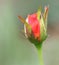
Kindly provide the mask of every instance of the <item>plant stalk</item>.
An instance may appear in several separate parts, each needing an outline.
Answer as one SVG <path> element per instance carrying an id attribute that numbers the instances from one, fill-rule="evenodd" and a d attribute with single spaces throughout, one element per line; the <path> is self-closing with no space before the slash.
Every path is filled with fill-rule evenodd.
<path id="1" fill-rule="evenodd" d="M 38 55 L 39 61 L 39 65 L 44 65 L 43 59 L 42 48 L 42 42 L 40 45 L 36 46 L 38 51 Z"/>

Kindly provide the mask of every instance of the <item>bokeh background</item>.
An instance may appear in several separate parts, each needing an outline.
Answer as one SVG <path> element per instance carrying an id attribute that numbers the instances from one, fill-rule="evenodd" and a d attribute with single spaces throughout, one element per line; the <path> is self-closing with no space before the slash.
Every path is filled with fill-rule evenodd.
<path id="1" fill-rule="evenodd" d="M 42 48 L 43 46 L 42 51 L 43 51 L 44 63 L 46 65 L 59 65 L 59 0 L 0 0 L 0 65 L 39 65 L 38 56 L 37 50 L 35 46 L 28 41 L 25 37 L 23 32 L 21 32 L 23 29 L 23 25 L 19 20 L 17 16 L 20 15 L 24 17 L 25 19 L 27 15 L 37 11 L 37 9 L 40 7 L 38 6 L 42 6 L 43 11 L 44 11 L 44 7 L 45 5 L 49 5 L 49 9 L 48 20 L 48 37 L 46 41 L 44 42 Z"/>

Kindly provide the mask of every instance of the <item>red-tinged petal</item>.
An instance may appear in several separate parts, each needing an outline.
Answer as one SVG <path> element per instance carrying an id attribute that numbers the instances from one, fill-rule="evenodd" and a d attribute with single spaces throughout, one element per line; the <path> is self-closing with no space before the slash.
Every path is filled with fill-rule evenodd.
<path id="1" fill-rule="evenodd" d="M 37 18 L 37 14 L 35 13 L 36 14 L 29 15 L 28 18 L 28 22 L 31 26 L 32 27 L 32 31 L 34 35 L 35 38 L 39 38 L 40 34 L 40 24 Z"/>

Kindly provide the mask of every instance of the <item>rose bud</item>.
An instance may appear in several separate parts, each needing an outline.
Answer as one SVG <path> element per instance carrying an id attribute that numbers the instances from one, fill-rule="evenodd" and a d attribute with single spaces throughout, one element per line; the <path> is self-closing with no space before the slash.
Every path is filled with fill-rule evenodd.
<path id="1" fill-rule="evenodd" d="M 46 38 L 47 36 L 47 19 L 48 11 L 48 7 L 45 7 L 44 15 L 43 13 L 42 15 L 41 9 L 37 9 L 39 10 L 37 12 L 30 15 L 29 14 L 27 18 L 26 19 L 26 21 L 23 17 L 19 16 L 18 16 L 20 20 L 24 23 L 24 29 L 26 38 L 27 38 L 32 42 L 36 44 L 36 42 L 39 43 L 43 42 Z"/>
<path id="2" fill-rule="evenodd" d="M 48 11 L 48 7 L 45 7 L 45 9 L 44 14 L 41 13 L 41 9 L 40 8 L 37 12 L 30 15 L 28 15 L 28 17 L 26 19 L 27 24 L 30 24 L 28 26 L 24 25 L 25 36 L 32 42 L 36 44 L 38 43 L 42 43 L 46 38 L 47 36 L 47 19 Z M 30 27 L 31 27 L 31 29 L 27 28 Z M 37 43 L 36 43 L 36 42 L 37 42 Z"/>

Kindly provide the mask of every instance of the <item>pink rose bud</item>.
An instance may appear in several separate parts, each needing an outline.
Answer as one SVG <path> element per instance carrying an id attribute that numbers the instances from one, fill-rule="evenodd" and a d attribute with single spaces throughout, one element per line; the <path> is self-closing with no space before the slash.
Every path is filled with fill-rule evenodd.
<path id="1" fill-rule="evenodd" d="M 28 39 L 34 43 L 35 42 L 36 43 L 37 42 L 39 42 L 37 43 L 42 42 L 46 39 L 47 35 L 47 27 L 46 29 L 47 23 L 46 25 L 47 21 L 48 9 L 48 7 L 45 7 L 45 9 L 44 14 L 42 14 L 40 9 L 35 13 L 28 15 L 28 16 L 25 21 L 25 19 L 24 19 L 20 16 L 19 15 L 20 20 L 24 23 L 24 27 L 25 35 Z"/>

